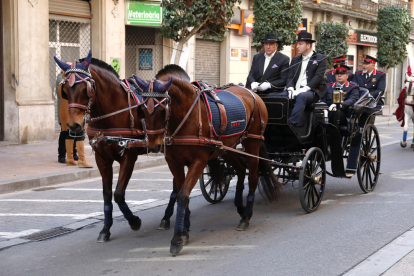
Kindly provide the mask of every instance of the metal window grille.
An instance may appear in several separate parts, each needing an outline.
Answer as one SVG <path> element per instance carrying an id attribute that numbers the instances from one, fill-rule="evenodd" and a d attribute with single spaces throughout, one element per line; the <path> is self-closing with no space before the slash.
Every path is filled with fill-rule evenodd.
<path id="1" fill-rule="evenodd" d="M 163 54 L 162 37 L 159 36 L 159 29 L 130 26 L 125 26 L 126 29 L 125 42 L 126 47 L 125 52 L 126 59 L 125 64 L 125 73 L 126 79 L 134 74 L 147 81 L 151 80 L 163 66 Z"/>
<path id="2" fill-rule="evenodd" d="M 55 56 L 61 60 L 67 62 L 72 62 L 75 60 L 85 57 L 91 48 L 91 23 L 82 23 L 69 21 L 49 20 L 49 80 L 53 93 L 53 98 L 55 102 L 56 118 L 56 128 L 60 130 L 57 119 L 58 113 L 59 111 L 57 107 L 57 98 L 56 83 L 57 75 L 61 73 L 61 69 L 56 64 L 53 58 Z"/>

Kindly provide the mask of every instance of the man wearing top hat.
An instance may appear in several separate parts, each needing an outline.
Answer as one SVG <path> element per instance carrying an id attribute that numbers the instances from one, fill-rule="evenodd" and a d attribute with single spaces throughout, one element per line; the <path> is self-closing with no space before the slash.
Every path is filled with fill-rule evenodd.
<path id="1" fill-rule="evenodd" d="M 386 74 L 383 72 L 375 69 L 375 65 L 378 60 L 371 56 L 363 54 L 363 70 L 356 71 L 354 77 L 353 81 L 357 83 L 361 87 L 368 89 L 371 95 L 376 99 L 380 93 L 384 91 L 385 93 L 386 81 Z M 382 104 L 382 101 L 378 102 Z"/>
<path id="2" fill-rule="evenodd" d="M 346 62 L 346 55 L 339 55 L 341 56 L 336 56 L 332 58 L 334 66 L 338 64 L 345 64 Z M 332 83 L 336 81 L 335 76 L 335 67 L 334 69 L 326 73 L 325 74 L 327 83 Z M 353 74 L 350 72 L 348 72 L 348 80 L 350 83 L 353 79 Z"/>
<path id="3" fill-rule="evenodd" d="M 258 53 L 253 58 L 251 69 L 247 79 L 246 87 L 260 94 L 268 94 L 272 92 L 279 92 L 283 91 L 286 84 L 286 80 L 288 72 L 287 68 L 289 67 L 289 57 L 277 51 L 280 42 L 275 34 L 266 34 L 264 39 L 262 42 L 264 46 L 265 53 Z"/>
<path id="4" fill-rule="evenodd" d="M 328 89 L 328 93 L 321 100 L 321 102 L 325 102 L 329 107 L 329 122 L 337 126 L 340 125 L 347 125 L 347 121 L 346 118 L 350 116 L 349 108 L 357 102 L 359 98 L 359 86 L 355 83 L 348 81 L 348 75 L 350 68 L 343 64 L 336 64 L 334 67 L 336 81 L 332 83 L 327 84 Z M 333 103 L 333 96 L 334 90 L 342 90 L 345 94 L 342 103 L 338 104 Z"/>
<path id="5" fill-rule="evenodd" d="M 316 102 L 328 92 L 324 76 L 327 64 L 325 55 L 317 53 L 312 50 L 313 43 L 317 41 L 312 40 L 312 34 L 305 31 L 303 31 L 298 34 L 297 49 L 300 55 L 292 58 L 287 80 L 287 92 L 290 98 L 296 98 L 296 102 L 289 118 L 290 123 L 294 126 L 300 127 L 304 125 L 306 121 L 304 114 L 305 107 L 310 104 Z"/>

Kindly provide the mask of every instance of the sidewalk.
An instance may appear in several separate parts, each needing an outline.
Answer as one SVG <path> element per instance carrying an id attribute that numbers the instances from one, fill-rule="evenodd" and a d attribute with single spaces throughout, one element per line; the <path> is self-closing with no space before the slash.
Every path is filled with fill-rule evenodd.
<path id="1" fill-rule="evenodd" d="M 12 192 L 19 190 L 35 188 L 59 183 L 84 179 L 100 176 L 91 147 L 90 147 L 86 138 L 85 143 L 85 153 L 87 161 L 95 166 L 92 168 L 80 168 L 76 166 L 68 166 L 65 164 L 58 163 L 58 141 L 47 142 L 18 145 L 9 145 L 5 142 L 1 142 L 6 145 L 0 147 L 0 194 Z M 135 165 L 135 169 L 166 164 L 164 156 L 151 156 L 141 155 L 138 159 Z M 114 161 L 114 174 L 119 172 L 119 164 Z"/>

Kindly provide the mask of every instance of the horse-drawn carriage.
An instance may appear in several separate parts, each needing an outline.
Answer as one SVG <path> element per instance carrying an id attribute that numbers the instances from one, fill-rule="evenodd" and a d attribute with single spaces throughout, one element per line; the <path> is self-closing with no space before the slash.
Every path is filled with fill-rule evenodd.
<path id="1" fill-rule="evenodd" d="M 167 66 L 149 83 L 136 76 L 130 80 L 122 82 L 110 66 L 101 61 L 92 59 L 91 51 L 86 59 L 80 63 L 75 62 L 70 66 L 56 58 L 57 63 L 66 75 L 60 87 L 62 93 L 68 101 L 71 112 L 69 127 L 81 131 L 89 124 L 87 133 L 95 152 L 96 160 L 102 176 L 104 203 L 104 225 L 97 242 L 108 242 L 112 223 L 112 196 L 133 230 L 140 230 L 141 219 L 132 213 L 125 201 L 125 191 L 137 157 L 146 153 L 148 148 L 158 152 L 164 145 L 164 153 L 173 177 L 173 190 L 164 216 L 158 229 L 169 229 L 171 216 L 177 203 L 174 231 L 170 249 L 171 254 L 179 254 L 189 238 L 190 215 L 189 196 L 200 175 L 201 189 L 209 202 L 218 202 L 224 198 L 232 175 L 237 174 L 238 178 L 234 203 L 241 218 L 236 230 L 247 230 L 252 216 L 256 188 L 261 186 L 264 195 L 272 199 L 277 198 L 280 185 L 299 180 L 299 192 L 301 204 L 306 211 L 311 212 L 317 209 L 323 197 L 327 174 L 337 177 L 352 177 L 356 172 L 363 192 L 369 192 L 375 188 L 379 175 L 381 152 L 378 132 L 374 125 L 375 115 L 382 110 L 377 105 L 378 99 L 372 99 L 367 93 L 356 103 L 348 126 L 337 128 L 327 122 L 327 105 L 318 103 L 306 110 L 308 122 L 302 129 L 295 129 L 289 125 L 288 120 L 292 104 L 289 99 L 260 97 L 249 90 L 236 85 L 230 86 L 216 93 L 207 87 L 194 87 L 189 82 L 189 77 L 182 68 L 174 65 Z M 119 162 L 121 166 L 116 190 L 112 193 L 113 161 Z M 246 169 L 249 170 L 249 192 L 243 205 L 243 192 Z M 331 160 L 332 173 L 327 172 L 325 161 Z M 232 103 L 225 108 L 229 113 L 221 113 L 226 101 Z M 243 151 L 236 148 L 237 144 L 243 144 Z M 228 116 L 238 112 L 241 117 Z M 207 166 L 209 158 L 216 161 Z M 208 171 L 214 165 L 210 173 L 203 173 L 203 169 Z M 267 146 L 267 151 L 263 146 L 263 139 Z M 217 132 L 227 134 L 216 136 Z M 348 163 L 345 169 L 343 159 Z"/>
<path id="2" fill-rule="evenodd" d="M 318 208 L 323 198 L 326 182 L 326 174 L 340 178 L 351 178 L 356 174 L 360 186 L 364 194 L 373 191 L 378 181 L 380 171 L 381 153 L 380 141 L 378 131 L 374 124 L 376 115 L 381 114 L 382 106 L 377 105 L 381 95 L 375 100 L 366 89 L 360 88 L 360 98 L 350 110 L 351 114 L 348 124 L 336 126 L 329 123 L 327 118 L 328 106 L 324 103 L 316 103 L 306 108 L 307 123 L 302 128 L 295 128 L 287 122 L 292 109 L 293 101 L 287 98 L 282 98 L 262 96 L 267 108 L 269 116 L 267 127 L 265 133 L 265 143 L 269 157 L 273 160 L 272 167 L 283 184 L 298 182 L 299 199 L 303 208 L 306 212 L 313 212 Z M 206 200 L 212 203 L 220 202 L 226 194 L 229 186 L 231 177 L 235 175 L 230 165 L 220 159 L 220 172 L 226 176 L 221 183 L 214 182 L 209 176 L 210 167 L 206 168 L 200 178 L 200 187 Z M 336 91 L 334 97 L 334 103 L 340 104 L 342 100 L 341 91 Z M 326 165 L 327 161 L 331 161 L 331 173 Z"/>

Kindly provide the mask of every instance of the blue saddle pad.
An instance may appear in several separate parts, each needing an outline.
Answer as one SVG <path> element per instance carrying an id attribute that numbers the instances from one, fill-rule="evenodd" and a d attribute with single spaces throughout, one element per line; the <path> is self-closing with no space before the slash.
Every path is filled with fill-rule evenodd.
<path id="1" fill-rule="evenodd" d="M 227 119 L 227 126 L 226 130 L 222 133 L 219 132 L 221 122 L 220 113 L 216 100 L 211 97 L 208 92 L 203 93 L 206 100 L 210 115 L 210 119 L 212 123 L 214 131 L 216 136 L 220 136 L 225 137 L 237 135 L 243 133 L 246 128 L 247 120 L 247 116 L 244 104 L 239 98 L 230 92 L 223 90 L 214 92 L 218 97 L 225 107 Z"/>

